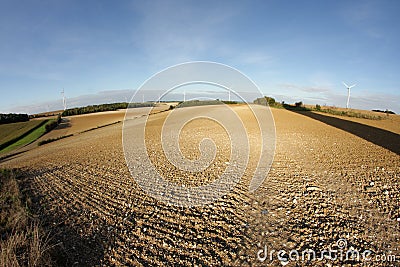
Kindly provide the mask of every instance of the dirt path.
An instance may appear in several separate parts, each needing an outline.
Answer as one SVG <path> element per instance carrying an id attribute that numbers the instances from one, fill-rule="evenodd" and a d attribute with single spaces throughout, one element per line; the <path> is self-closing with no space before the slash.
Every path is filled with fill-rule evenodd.
<path id="1" fill-rule="evenodd" d="M 137 185 L 131 176 L 125 163 L 121 137 L 121 124 L 100 129 L 62 140 L 37 148 L 2 164 L 3 166 L 24 168 L 30 180 L 33 193 L 37 196 L 50 229 L 63 252 L 59 260 L 67 265 L 93 265 L 102 263 L 108 265 L 154 265 L 163 263 L 189 265 L 281 265 L 275 252 L 272 259 L 261 262 L 257 259 L 257 252 L 266 245 L 269 251 L 313 249 L 318 252 L 331 247 L 340 239 L 345 239 L 348 246 L 362 251 L 368 248 L 378 254 L 399 254 L 399 198 L 400 156 L 390 151 L 347 132 L 299 114 L 284 110 L 273 109 L 277 134 L 276 152 L 272 169 L 266 181 L 253 195 L 247 191 L 248 183 L 256 164 L 258 143 L 257 130 L 248 111 L 238 106 L 239 115 L 248 121 L 251 155 L 248 169 L 241 182 L 231 193 L 214 203 L 199 208 L 181 208 L 166 205 L 147 196 Z M 222 150 L 213 166 L 216 170 L 224 164 L 229 154 L 224 148 L 226 140 L 220 126 L 200 121 L 184 130 L 183 135 L 192 136 L 196 133 L 211 132 Z M 178 173 L 171 170 L 160 152 L 160 147 L 156 142 L 150 148 L 153 162 L 160 167 L 159 171 L 173 179 Z M 185 155 L 196 158 L 199 138 L 190 138 L 182 150 Z M 167 113 L 150 116 L 149 127 L 153 127 L 147 139 L 155 138 L 159 124 Z M 342 262 L 325 259 L 309 263 L 298 260 L 286 266 L 308 265 L 342 264 Z M 386 262 L 379 263 L 388 266 L 394 264 Z"/>

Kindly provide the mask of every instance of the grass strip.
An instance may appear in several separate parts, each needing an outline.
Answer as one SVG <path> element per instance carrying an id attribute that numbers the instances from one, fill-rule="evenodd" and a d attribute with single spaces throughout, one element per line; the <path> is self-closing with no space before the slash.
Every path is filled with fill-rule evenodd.
<path id="1" fill-rule="evenodd" d="M 45 120 L 43 124 L 42 124 L 37 128 L 32 131 L 29 132 L 29 133 L 13 143 L 1 150 L 0 151 L 2 153 L 6 153 L 11 151 L 17 148 L 31 143 L 38 139 L 40 137 L 47 132 L 46 127 L 47 124 L 51 123 L 55 120 Z"/>
<path id="2" fill-rule="evenodd" d="M 22 124 L 32 124 L 32 127 L 27 126 L 27 127 L 19 125 L 22 123 L 16 123 L 13 125 L 9 124 L 4 126 L 9 128 L 5 129 L 3 130 L 7 131 L 13 131 L 13 127 L 10 128 L 10 126 L 20 127 L 22 128 L 18 129 L 15 129 L 16 133 L 16 137 L 10 139 L 1 144 L 0 145 L 0 151 L 5 148 L 9 146 L 28 135 L 40 127 L 48 122 L 48 120 L 42 120 L 44 121 L 31 122 L 25 122 Z M 26 129 L 25 131 L 23 130 Z M 20 132 L 23 131 L 22 133 Z"/>

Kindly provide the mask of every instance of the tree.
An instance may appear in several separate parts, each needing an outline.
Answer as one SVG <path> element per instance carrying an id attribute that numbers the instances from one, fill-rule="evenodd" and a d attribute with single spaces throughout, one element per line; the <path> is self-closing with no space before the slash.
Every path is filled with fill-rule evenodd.
<path id="1" fill-rule="evenodd" d="M 297 107 L 302 107 L 303 105 L 302 101 L 298 102 L 296 102 L 295 105 Z"/>

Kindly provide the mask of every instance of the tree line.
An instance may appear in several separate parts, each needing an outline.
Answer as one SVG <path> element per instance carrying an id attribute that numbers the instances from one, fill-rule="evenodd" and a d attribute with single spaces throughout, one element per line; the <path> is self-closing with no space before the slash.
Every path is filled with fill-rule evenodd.
<path id="1" fill-rule="evenodd" d="M 153 106 L 155 104 L 149 102 L 143 103 L 129 103 L 123 102 L 121 103 L 102 104 L 98 105 L 89 105 L 91 106 L 73 108 L 65 110 L 62 114 L 62 116 L 68 116 L 85 114 L 99 112 L 110 111 L 114 111 L 120 109 L 132 108 Z"/>
<path id="2" fill-rule="evenodd" d="M 29 121 L 29 115 L 27 114 L 20 114 L 11 113 L 7 114 L 0 114 L 0 124 L 4 124 L 11 123 L 20 122 Z"/>
<path id="3" fill-rule="evenodd" d="M 263 96 L 265 97 L 255 99 L 253 102 L 255 104 L 263 105 L 267 105 L 271 107 L 282 108 L 284 104 L 284 102 L 280 103 L 276 101 L 273 97 Z"/>

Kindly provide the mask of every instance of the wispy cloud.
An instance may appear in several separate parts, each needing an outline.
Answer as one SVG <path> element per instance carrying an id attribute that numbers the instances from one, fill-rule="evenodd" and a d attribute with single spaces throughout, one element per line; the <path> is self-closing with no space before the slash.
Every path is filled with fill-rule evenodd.
<path id="1" fill-rule="evenodd" d="M 278 87 L 286 89 L 298 90 L 303 92 L 314 93 L 324 93 L 330 91 L 330 89 L 325 87 L 313 86 L 304 86 L 293 84 L 286 83 L 278 85 Z"/>
<path id="2" fill-rule="evenodd" d="M 344 107 L 346 105 L 347 97 L 347 91 L 343 88 L 338 89 L 327 87 L 319 87 L 307 86 L 287 83 L 285 84 L 280 84 L 276 87 L 280 89 L 280 93 L 272 94 L 275 97 L 280 101 L 284 101 L 288 103 L 293 103 L 299 101 L 309 104 L 314 104 L 338 106 Z M 373 109 L 391 109 L 397 113 L 400 112 L 400 94 L 382 94 L 372 93 L 367 90 L 356 90 L 351 94 L 350 103 L 350 107 L 360 109 L 364 109 L 368 110 Z"/>
<path id="3" fill-rule="evenodd" d="M 85 106 L 89 105 L 98 104 L 120 102 L 126 102 L 130 100 L 134 93 L 134 90 L 130 89 L 124 90 L 107 90 L 99 92 L 95 94 L 90 94 L 82 95 L 77 97 L 69 98 L 66 94 L 67 100 L 67 106 L 68 108 Z M 28 105 L 12 107 L 6 112 L 21 113 L 25 113 L 32 114 L 63 109 L 62 99 L 58 99 L 53 101 L 47 101 Z"/>

